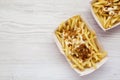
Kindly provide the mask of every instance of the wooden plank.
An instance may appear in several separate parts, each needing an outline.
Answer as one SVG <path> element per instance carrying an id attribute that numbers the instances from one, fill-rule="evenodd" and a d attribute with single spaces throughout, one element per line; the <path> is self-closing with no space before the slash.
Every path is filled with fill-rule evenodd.
<path id="1" fill-rule="evenodd" d="M 55 0 L 0 0 L 0 80 L 53 80 L 81 80 L 120 80 L 120 61 L 120 56 L 119 52 L 120 42 L 119 44 L 120 38 L 120 28 L 118 27 L 115 28 L 107 32 L 105 32 L 101 29 L 93 18 L 91 14 L 89 4 L 89 0 L 59 0 L 61 1 Z M 71 69 L 64 57 L 59 51 L 54 41 L 52 34 L 55 28 L 63 21 L 76 14 L 81 14 L 85 19 L 97 33 L 98 36 L 105 49 L 107 50 L 109 54 L 109 58 L 108 62 L 104 65 L 100 69 L 89 75 L 82 77 L 81 77 L 75 72 Z"/>

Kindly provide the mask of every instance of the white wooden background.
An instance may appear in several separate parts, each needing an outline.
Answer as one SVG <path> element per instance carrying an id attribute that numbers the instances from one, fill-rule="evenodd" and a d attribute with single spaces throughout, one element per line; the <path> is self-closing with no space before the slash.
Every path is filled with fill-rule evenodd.
<path id="1" fill-rule="evenodd" d="M 0 0 L 0 80 L 120 80 L 120 28 L 119 26 L 107 32 L 105 32 L 100 28 L 99 27 L 93 18 L 90 11 L 89 2 L 91 0 Z M 80 13 L 93 28 L 98 34 L 97 34 L 103 45 L 106 50 L 108 51 L 109 55 L 109 59 L 106 64 L 101 67 L 100 69 L 89 75 L 82 77 L 79 76 L 76 72 L 72 70 L 62 54 L 59 51 L 54 41 L 52 34 L 55 28 L 63 21 L 72 16 Z"/>

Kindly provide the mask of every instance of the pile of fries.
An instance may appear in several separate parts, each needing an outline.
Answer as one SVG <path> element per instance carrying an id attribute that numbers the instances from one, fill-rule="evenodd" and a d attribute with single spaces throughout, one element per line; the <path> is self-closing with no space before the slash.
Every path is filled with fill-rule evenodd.
<path id="1" fill-rule="evenodd" d="M 77 69 L 81 71 L 84 71 L 85 69 L 93 67 L 96 68 L 96 63 L 100 62 L 103 58 L 107 55 L 105 51 L 101 51 L 100 48 L 100 47 L 97 43 L 96 35 L 95 32 L 91 31 L 86 24 L 82 19 L 79 15 L 75 16 L 69 19 L 61 24 L 60 25 L 55 32 L 55 34 L 60 43 L 61 43 L 63 51 L 64 51 L 64 54 L 67 58 L 72 64 L 72 67 Z"/>
<path id="2" fill-rule="evenodd" d="M 113 27 L 115 25 L 119 23 L 120 23 L 120 0 L 93 0 L 92 5 L 91 3 L 94 12 L 102 26 L 103 26 L 104 29 L 108 29 Z"/>

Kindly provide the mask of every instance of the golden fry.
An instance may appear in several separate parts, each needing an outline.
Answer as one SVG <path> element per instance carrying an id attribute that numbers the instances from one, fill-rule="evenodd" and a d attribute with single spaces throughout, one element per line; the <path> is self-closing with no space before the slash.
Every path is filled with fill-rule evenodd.
<path id="1" fill-rule="evenodd" d="M 99 50 L 99 47 L 95 40 L 96 38 L 95 32 L 90 31 L 87 26 L 85 22 L 84 22 L 80 16 L 75 16 L 69 19 L 65 22 L 61 24 L 55 32 L 55 33 L 63 48 L 64 53 L 68 60 L 72 63 L 72 67 L 80 70 L 81 71 L 86 70 L 84 69 L 89 68 L 93 67 L 96 68 L 96 63 L 101 61 L 107 54 L 104 53 Z"/>
<path id="2" fill-rule="evenodd" d="M 120 23 L 120 17 L 119 19 L 120 13 L 120 1 L 118 0 L 93 0 L 92 5 L 91 3 L 94 12 L 97 17 L 99 21 L 103 27 L 104 28 L 106 29 L 111 28 L 115 25 L 119 23 Z"/>

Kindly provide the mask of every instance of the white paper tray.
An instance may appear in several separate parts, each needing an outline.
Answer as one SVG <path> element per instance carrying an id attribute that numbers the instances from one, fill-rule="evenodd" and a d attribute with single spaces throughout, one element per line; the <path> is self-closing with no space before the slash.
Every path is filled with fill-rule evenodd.
<path id="1" fill-rule="evenodd" d="M 73 69 L 81 76 L 89 74 L 93 72 L 99 68 L 107 61 L 108 57 L 106 55 L 106 57 L 102 59 L 99 63 L 96 63 L 96 67 L 98 68 L 94 69 L 93 67 L 91 68 L 86 69 L 83 71 L 81 71 L 77 69 L 72 67 L 72 69 Z M 56 28 L 53 34 L 54 38 L 54 39 L 60 51 L 65 57 L 70 65 L 72 65 L 72 64 L 67 57 L 66 57 L 64 52 L 62 46 L 57 38 L 57 36 L 55 34 Z M 99 46 L 100 50 L 104 50 L 102 46 L 99 44 L 98 40 L 96 40 L 97 45 Z M 89 27 L 88 25 L 89 30 L 94 31 Z M 84 22 L 83 18 L 82 19 Z"/>
<path id="2" fill-rule="evenodd" d="M 118 26 L 119 24 L 120 26 L 120 23 L 118 23 L 111 27 L 112 28 L 105 29 L 100 22 L 94 12 L 92 6 L 92 2 L 95 0 L 92 0 L 90 3 L 90 9 L 94 18 L 100 27 L 105 31 L 112 29 Z"/>

